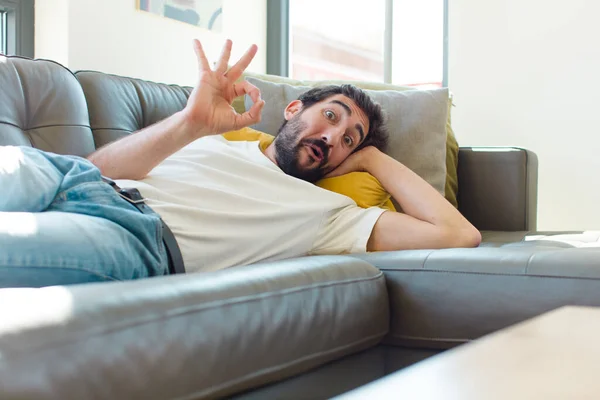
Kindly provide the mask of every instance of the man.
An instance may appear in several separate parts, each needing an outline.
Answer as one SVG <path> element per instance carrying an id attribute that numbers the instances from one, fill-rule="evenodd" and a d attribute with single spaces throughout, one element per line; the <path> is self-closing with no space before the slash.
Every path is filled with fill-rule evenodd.
<path id="1" fill-rule="evenodd" d="M 253 45 L 233 67 L 228 68 L 232 43 L 228 40 L 213 71 L 198 40 L 193 42 L 199 65 L 199 80 L 183 110 L 166 119 L 98 150 L 85 159 L 18 147 L 0 147 L 0 187 L 6 190 L 0 198 L 0 287 L 37 286 L 138 278 L 169 274 L 168 256 L 163 241 L 162 218 L 175 235 L 182 254 L 186 272 L 208 271 L 258 262 L 314 254 L 334 254 L 407 249 L 478 246 L 480 233 L 424 180 L 379 150 L 386 143 L 381 109 L 365 93 L 351 86 L 329 87 L 308 92 L 285 108 L 286 121 L 274 143 L 262 153 L 256 142 L 228 142 L 220 134 L 259 122 L 264 103 L 257 88 L 247 82 L 235 83 L 258 51 Z M 366 171 L 375 176 L 400 205 L 404 213 L 387 212 L 378 208 L 362 209 L 347 197 L 320 188 L 310 183 L 324 176 L 340 175 L 354 171 Z M 102 180 L 102 175 L 114 179 L 120 187 L 137 187 L 155 213 L 141 213 Z M 230 107 L 234 98 L 248 93 L 255 104 L 241 116 Z"/>

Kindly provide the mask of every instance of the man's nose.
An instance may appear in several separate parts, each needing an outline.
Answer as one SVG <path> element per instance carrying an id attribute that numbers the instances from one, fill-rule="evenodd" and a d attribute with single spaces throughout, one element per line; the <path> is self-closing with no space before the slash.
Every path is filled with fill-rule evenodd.
<path id="1" fill-rule="evenodd" d="M 340 134 L 337 129 L 329 129 L 325 131 L 324 131 L 321 137 L 321 138 L 325 143 L 328 147 L 333 147 L 337 146 L 338 143 L 339 145 L 340 138 Z"/>

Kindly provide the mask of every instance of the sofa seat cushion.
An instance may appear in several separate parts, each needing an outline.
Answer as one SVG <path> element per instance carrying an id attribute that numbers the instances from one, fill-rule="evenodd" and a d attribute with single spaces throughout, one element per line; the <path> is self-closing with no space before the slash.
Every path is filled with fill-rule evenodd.
<path id="1" fill-rule="evenodd" d="M 383 274 L 365 261 L 343 256 L 322 256 L 235 268 L 212 273 L 179 275 L 124 282 L 29 289 L 0 289 L 0 304 L 11 305 L 0 310 L 0 398 L 87 398 L 92 392 L 96 398 L 149 399 L 220 397 L 298 374 L 340 357 L 376 345 L 388 331 L 389 318 L 387 294 Z"/>
<path id="2" fill-rule="evenodd" d="M 385 274 L 390 300 L 391 328 L 385 342 L 391 344 L 433 348 L 450 348 L 556 308 L 566 305 L 600 306 L 600 250 L 597 233 L 588 232 L 576 235 L 568 234 L 554 236 L 532 235 L 523 235 L 537 240 L 522 241 L 472 249 L 425 250 L 373 253 L 359 256 L 381 269 Z"/>

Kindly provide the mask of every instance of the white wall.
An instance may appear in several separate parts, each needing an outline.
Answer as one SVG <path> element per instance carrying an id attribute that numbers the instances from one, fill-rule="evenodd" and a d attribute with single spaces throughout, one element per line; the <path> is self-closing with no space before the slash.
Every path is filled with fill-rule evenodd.
<path id="1" fill-rule="evenodd" d="M 68 12 L 69 0 L 39 0 L 35 2 L 35 35 L 34 39 L 35 57 L 38 58 L 50 59 L 66 65 L 69 59 Z"/>
<path id="2" fill-rule="evenodd" d="M 454 93 L 457 106 L 453 111 L 453 124 L 461 145 L 521 146 L 534 150 L 540 159 L 538 229 L 600 229 L 600 24 L 596 21 L 600 11 L 600 2 L 585 0 L 557 1 L 535 0 L 504 0 L 500 1 L 452 0 L 450 4 L 449 27 L 449 86 Z"/>
<path id="3" fill-rule="evenodd" d="M 37 0 L 36 5 L 36 57 L 50 58 L 61 62 L 73 70 L 88 69 L 161 82 L 185 85 L 194 85 L 197 75 L 197 64 L 192 47 L 192 38 L 199 38 L 210 61 L 215 61 L 226 38 L 232 39 L 234 44 L 231 59 L 234 63 L 252 43 L 259 45 L 259 52 L 248 69 L 255 72 L 266 72 L 266 0 L 223 0 L 223 32 L 218 34 L 177 21 L 165 18 L 146 12 L 136 10 L 134 0 Z M 68 3 L 68 11 L 54 11 L 52 7 Z"/>

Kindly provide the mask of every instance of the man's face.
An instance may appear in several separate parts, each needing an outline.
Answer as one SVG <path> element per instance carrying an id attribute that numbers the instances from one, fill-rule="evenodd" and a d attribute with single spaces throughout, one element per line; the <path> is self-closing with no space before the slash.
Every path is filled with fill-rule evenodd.
<path id="1" fill-rule="evenodd" d="M 285 113 L 286 121 L 281 128 L 275 141 L 275 157 L 278 165 L 285 173 L 310 182 L 314 182 L 318 180 L 341 164 L 365 139 L 369 129 L 369 121 L 365 113 L 357 105 L 354 101 L 344 95 L 338 94 L 328 98 L 307 108 L 302 108 L 302 104 L 299 100 L 289 104 Z"/>

